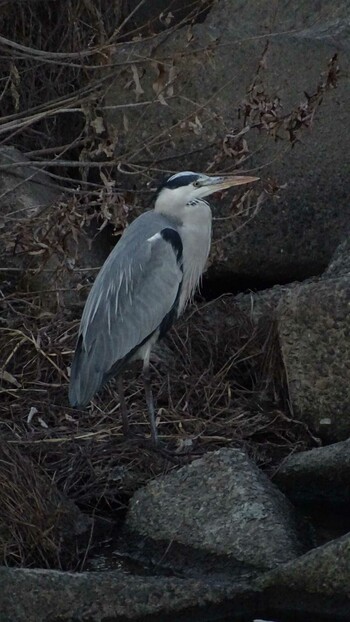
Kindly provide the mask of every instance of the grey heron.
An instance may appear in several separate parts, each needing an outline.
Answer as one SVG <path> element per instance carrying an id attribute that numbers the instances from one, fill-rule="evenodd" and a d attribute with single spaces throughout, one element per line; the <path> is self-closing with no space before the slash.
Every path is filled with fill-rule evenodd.
<path id="1" fill-rule="evenodd" d="M 136 359 L 142 359 L 145 393 L 149 415 L 152 443 L 157 444 L 157 432 L 149 369 L 150 356 L 152 348 L 158 339 L 164 336 L 193 295 L 202 275 L 210 251 L 212 217 L 211 208 L 204 198 L 218 191 L 255 181 L 259 178 L 246 176 L 213 177 L 188 171 L 184 171 L 171 176 L 158 189 L 153 209 L 142 214 L 129 225 L 103 265 L 89 293 L 81 319 L 76 348 L 71 368 L 69 394 L 70 404 L 75 407 L 86 407 L 93 397 L 111 377 L 117 377 L 121 413 L 124 435 L 128 434 L 128 422 L 121 374 L 129 363 Z"/>

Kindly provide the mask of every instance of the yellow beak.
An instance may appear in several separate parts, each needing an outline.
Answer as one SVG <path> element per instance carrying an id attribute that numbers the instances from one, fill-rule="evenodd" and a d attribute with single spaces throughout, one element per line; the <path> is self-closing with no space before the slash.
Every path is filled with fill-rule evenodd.
<path id="1" fill-rule="evenodd" d="M 209 188 L 211 193 L 222 190 L 232 187 L 250 183 L 258 181 L 259 179 L 258 177 L 233 175 L 226 177 L 211 177 L 205 185 Z"/>

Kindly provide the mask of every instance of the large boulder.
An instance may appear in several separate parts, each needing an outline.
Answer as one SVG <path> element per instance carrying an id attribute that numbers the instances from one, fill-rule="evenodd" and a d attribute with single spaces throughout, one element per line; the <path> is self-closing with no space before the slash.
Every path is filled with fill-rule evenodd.
<path id="1" fill-rule="evenodd" d="M 348 275 L 334 279 L 326 279 L 313 283 L 303 284 L 289 292 L 282 298 L 278 308 L 278 331 L 282 355 L 288 380 L 289 394 L 295 416 L 306 422 L 315 434 L 328 441 L 338 441 L 346 439 L 350 433 L 350 371 L 349 348 L 350 322 L 349 310 L 350 298 L 350 280 Z"/>
<path id="2" fill-rule="evenodd" d="M 29 159 L 15 148 L 7 146 L 0 149 L 0 237 L 1 241 L 0 256 L 2 264 L 2 271 L 0 275 L 4 287 L 10 290 L 16 287 L 33 291 L 40 294 L 41 301 L 48 307 L 54 307 L 59 302 L 68 305 L 80 303 L 84 289 L 96 275 L 96 268 L 100 267 L 109 252 L 99 242 L 90 244 L 87 237 L 83 233 L 79 222 L 73 231 L 74 210 L 58 185 L 54 183 L 47 173 L 31 165 Z"/>
<path id="3" fill-rule="evenodd" d="M 321 5 L 317 0 L 272 4 L 267 0 L 257 3 L 251 0 L 244 3 L 227 0 L 213 5 L 203 22 L 141 41 L 118 47 L 113 60 L 124 65 L 108 90 L 106 119 L 110 135 L 116 139 L 115 156 L 130 173 L 129 165 L 160 166 L 165 172 L 190 168 L 213 171 L 228 168 L 231 161 L 222 155 L 222 140 L 239 125 L 236 112 L 252 80 L 267 37 L 271 39 L 268 55 L 267 90 L 272 96 L 277 94 L 286 111 L 296 108 L 305 98 L 304 91 L 313 92 L 329 58 L 338 50 L 342 69 L 347 72 L 349 58 L 348 1 L 338 0 L 335 4 Z M 287 186 L 280 194 L 279 201 L 265 203 L 260 213 L 242 228 L 245 217 L 236 215 L 225 202 L 214 210 L 215 216 L 211 274 L 239 275 L 264 284 L 302 278 L 321 272 L 326 266 L 333 251 L 349 228 L 350 206 L 347 194 L 349 137 L 343 130 L 350 125 L 349 82 L 344 79 L 339 82 L 337 90 L 326 97 L 314 121 L 313 131 L 303 133 L 303 143 L 285 152 L 285 144 L 261 137 L 248 139 L 254 156 L 247 164 L 252 169 L 267 164 L 261 174 L 274 177 Z M 125 175 L 120 182 L 144 187 L 145 179 Z"/>
<path id="4" fill-rule="evenodd" d="M 62 193 L 57 185 L 53 183 L 46 173 L 42 172 L 39 168 L 32 167 L 27 157 L 14 147 L 8 146 L 3 146 L 0 150 L 0 182 L 1 202 L 0 223 L 9 225 L 24 216 L 29 216 L 36 215 L 38 211 L 50 205 L 56 201 Z"/>
<path id="5" fill-rule="evenodd" d="M 259 469 L 249 460 L 243 451 L 232 449 L 210 453 L 177 471 L 153 480 L 146 486 L 136 492 L 130 503 L 126 523 L 128 529 L 153 539 L 179 543 L 219 555 L 225 555 L 259 568 L 271 568 L 300 554 L 302 548 L 298 540 L 293 510 L 286 499 Z"/>
<path id="6" fill-rule="evenodd" d="M 285 295 L 294 291 L 297 291 L 300 286 L 300 282 L 293 282 L 286 285 L 276 285 L 271 288 L 241 293 L 235 296 L 232 300 L 235 305 L 252 320 L 256 325 L 264 322 L 268 319 L 274 321 L 277 317 L 277 309 L 279 304 Z"/>
<path id="7" fill-rule="evenodd" d="M 319 277 L 307 279 L 301 283 L 295 282 L 285 285 L 278 285 L 269 289 L 238 295 L 230 300 L 244 313 L 248 314 L 255 325 L 273 321 L 276 327 L 288 384 L 289 398 L 295 417 L 307 423 L 312 433 L 317 435 L 326 442 L 334 442 L 346 439 L 350 433 L 350 412 L 349 408 L 350 386 L 349 348 L 350 328 L 349 310 L 350 298 L 350 239 L 346 238 L 337 248 L 325 272 Z"/>

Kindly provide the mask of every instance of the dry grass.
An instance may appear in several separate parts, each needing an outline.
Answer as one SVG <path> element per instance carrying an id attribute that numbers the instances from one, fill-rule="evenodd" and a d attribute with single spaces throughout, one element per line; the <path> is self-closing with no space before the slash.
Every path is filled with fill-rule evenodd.
<path id="1" fill-rule="evenodd" d="M 288 411 L 285 380 L 273 326 L 259 328 L 235 306 L 229 297 L 191 309 L 166 339 L 154 365 L 154 389 L 159 415 L 159 431 L 162 441 L 173 454 L 173 460 L 146 447 L 141 452 L 138 444 L 123 438 L 118 408 L 118 396 L 113 382 L 102 392 L 86 412 L 70 409 L 67 398 L 68 369 L 71 362 L 78 322 L 66 317 L 62 310 L 50 315 L 17 294 L 2 300 L 7 313 L 0 331 L 0 345 L 3 359 L 0 414 L 3 439 L 19 447 L 49 473 L 59 487 L 68 497 L 91 507 L 96 505 L 101 498 L 111 502 L 130 494 L 143 482 L 182 461 L 185 455 L 190 460 L 206 451 L 229 445 L 245 444 L 264 465 L 277 460 L 299 445 L 304 447 L 309 438 L 303 427 L 292 421 Z M 131 427 L 136 436 L 148 436 L 149 430 L 142 383 L 138 370 L 131 370 L 126 376 L 127 396 Z"/>
<path id="2" fill-rule="evenodd" d="M 123 508 L 128 497 L 141 485 L 150 479 L 210 451 L 225 446 L 243 446 L 262 466 L 274 465 L 290 452 L 307 447 L 312 442 L 306 429 L 292 418 L 288 410 L 285 381 L 273 327 L 259 329 L 233 305 L 231 297 L 190 309 L 187 315 L 167 337 L 158 356 L 161 360 L 153 365 L 154 389 L 159 415 L 158 427 L 163 448 L 159 453 L 145 443 L 124 439 L 118 409 L 118 396 L 113 382 L 96 398 L 92 406 L 84 412 L 73 410 L 67 400 L 68 369 L 71 361 L 78 323 L 59 310 L 53 314 L 44 313 L 31 299 L 18 293 L 6 296 L 3 303 L 5 313 L 0 331 L 0 348 L 2 355 L 0 397 L 1 448 L 0 471 L 0 560 L 4 563 L 72 568 L 79 564 L 79 552 L 72 541 L 62 543 L 62 533 L 71 517 L 63 515 L 57 490 L 91 514 L 108 513 L 115 519 L 117 507 Z M 150 435 L 142 382 L 137 370 L 130 370 L 125 380 L 131 428 L 141 439 Z"/>
<path id="3" fill-rule="evenodd" d="M 0 488 L 1 492 L 0 515 L 0 562 L 7 565 L 27 566 L 36 565 L 47 567 L 75 567 L 78 553 L 74 536 L 79 533 L 84 524 L 77 508 L 60 494 L 49 475 L 27 456 L 14 444 L 2 442 L 0 446 Z"/>

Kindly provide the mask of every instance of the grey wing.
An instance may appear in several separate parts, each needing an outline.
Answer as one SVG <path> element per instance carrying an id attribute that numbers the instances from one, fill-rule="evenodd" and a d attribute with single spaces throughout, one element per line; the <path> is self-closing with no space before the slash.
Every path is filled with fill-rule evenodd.
<path id="1" fill-rule="evenodd" d="M 86 303 L 81 321 L 77 346 L 71 369 L 69 395 L 70 403 L 74 406 L 85 406 L 101 387 L 111 374 L 111 370 L 118 368 L 118 362 L 123 362 L 158 329 L 176 306 L 182 280 L 182 245 L 180 235 L 173 229 L 166 229 L 144 240 L 132 239 L 119 242 L 103 266 L 91 290 Z M 163 233 L 171 232 L 170 236 Z"/>

